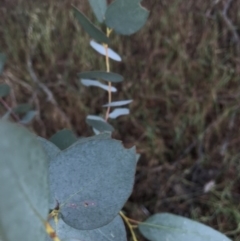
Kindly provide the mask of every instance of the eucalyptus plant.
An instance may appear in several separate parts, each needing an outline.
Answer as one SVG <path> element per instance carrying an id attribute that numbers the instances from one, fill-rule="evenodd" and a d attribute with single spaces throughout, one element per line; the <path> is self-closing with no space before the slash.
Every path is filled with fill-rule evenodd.
<path id="1" fill-rule="evenodd" d="M 114 0 L 109 6 L 106 0 L 89 0 L 90 5 L 101 27 L 105 26 L 106 33 L 102 32 L 99 27 L 95 26 L 80 10 L 73 6 L 73 12 L 76 19 L 90 36 L 90 46 L 99 53 L 105 57 L 106 70 L 87 71 L 78 74 L 80 82 L 85 86 L 97 86 L 108 92 L 108 103 L 103 103 L 103 107 L 107 109 L 104 116 L 89 115 L 86 120 L 96 134 L 91 137 L 85 138 L 78 138 L 72 131 L 65 129 L 56 133 L 48 140 L 38 137 L 19 124 L 10 123 L 4 117 L 0 122 L 0 224 L 0 241 L 14 241 L 19 240 L 30 241 L 35 240 L 48 241 L 52 240 L 56 241 L 63 240 L 74 241 L 78 240 L 91 241 L 127 241 L 124 221 L 129 229 L 133 240 L 138 241 L 135 232 L 136 227 L 144 237 L 151 241 L 207 241 L 230 241 L 225 235 L 205 225 L 187 218 L 168 213 L 158 213 L 151 216 L 145 221 L 139 221 L 128 218 L 121 210 L 132 192 L 136 167 L 139 157 L 134 146 L 127 150 L 121 142 L 112 138 L 111 133 L 114 129 L 107 120 L 129 113 L 129 109 L 120 107 L 130 104 L 133 100 L 122 100 L 112 103 L 112 93 L 118 91 L 112 84 L 123 81 L 123 76 L 110 71 L 110 60 L 121 61 L 121 56 L 111 49 L 110 35 L 114 30 L 117 34 L 130 35 L 135 33 L 142 28 L 147 20 L 149 12 L 140 5 L 141 0 Z M 9 94 L 8 86 L 0 85 L 0 97 Z"/>

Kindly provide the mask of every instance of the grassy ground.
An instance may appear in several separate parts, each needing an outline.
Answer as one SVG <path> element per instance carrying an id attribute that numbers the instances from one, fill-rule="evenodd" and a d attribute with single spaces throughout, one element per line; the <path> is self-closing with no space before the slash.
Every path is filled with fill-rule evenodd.
<path id="1" fill-rule="evenodd" d="M 111 122 L 116 128 L 115 137 L 123 140 L 126 146 L 136 144 L 138 152 L 142 154 L 138 167 L 134 191 L 125 209 L 130 217 L 140 220 L 155 212 L 171 212 L 193 218 L 209 225 L 225 233 L 234 240 L 240 240 L 240 174 L 239 154 L 240 134 L 239 130 L 240 118 L 239 106 L 240 88 L 239 82 L 240 66 L 240 53 L 239 28 L 232 29 L 231 23 L 235 26 L 240 26 L 239 1 L 233 0 L 226 15 L 223 10 L 228 1 L 176 0 L 168 0 L 154 1 L 143 2 L 151 11 L 149 21 L 139 33 L 129 37 L 112 36 L 112 47 L 123 57 L 122 63 L 112 63 L 111 69 L 125 77 L 125 83 L 117 85 L 119 92 L 113 96 L 114 100 L 134 99 L 130 115 Z M 104 60 L 89 47 L 89 38 L 73 18 L 70 10 L 73 3 L 94 20 L 86 1 L 48 0 L 37 1 L 5 0 L 0 8 L 0 51 L 7 53 L 8 61 L 4 74 L 0 80 L 12 86 L 12 94 L 4 101 L 13 108 L 17 103 L 30 103 L 41 113 L 30 127 L 41 136 L 49 137 L 58 130 L 67 127 L 71 128 L 80 136 L 91 136 L 91 130 L 85 123 L 86 114 L 98 114 L 102 112 L 101 105 L 107 101 L 107 94 L 97 89 L 87 89 L 79 85 L 76 74 L 81 71 L 105 69 Z M 50 99 L 36 81 L 43 83 L 51 90 L 54 98 Z M 205 190 L 208 183 L 214 183 L 214 188 L 209 192 Z M 1 114 L 5 111 L 1 105 Z"/>

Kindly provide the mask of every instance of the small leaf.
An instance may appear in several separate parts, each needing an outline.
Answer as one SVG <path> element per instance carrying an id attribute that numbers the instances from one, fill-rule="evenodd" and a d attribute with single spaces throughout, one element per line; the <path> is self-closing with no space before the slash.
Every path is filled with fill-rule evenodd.
<path id="1" fill-rule="evenodd" d="M 6 62 L 6 55 L 2 53 L 0 53 L 0 76 L 2 74 L 4 66 Z"/>
<path id="2" fill-rule="evenodd" d="M 98 116 L 88 115 L 86 121 L 87 124 L 91 126 L 95 129 L 100 132 L 109 131 L 107 132 L 111 132 L 115 129 L 113 127 L 102 118 Z"/>
<path id="3" fill-rule="evenodd" d="M 55 159 L 50 162 L 49 172 L 50 184 L 50 190 L 53 195 L 60 205 L 60 213 L 62 218 L 65 223 L 74 228 L 84 230 L 95 229 L 104 226 L 114 219 L 122 208 L 132 191 L 134 180 L 136 165 L 136 153 L 135 148 L 125 149 L 120 141 L 115 140 L 105 134 L 100 134 L 93 137 L 82 139 L 60 153 Z"/>
<path id="4" fill-rule="evenodd" d="M 111 82 L 115 83 L 123 81 L 123 76 L 119 75 L 120 74 L 110 72 L 96 71 L 93 71 L 89 72 L 82 72 L 78 74 L 79 77 L 83 79 L 100 79 Z"/>
<path id="5" fill-rule="evenodd" d="M 90 46 L 95 50 L 102 55 L 106 56 L 106 51 L 103 45 L 99 44 L 93 40 L 90 41 Z M 108 48 L 108 57 L 114 60 L 119 62 L 121 61 L 121 57 L 115 52 L 110 48 Z"/>
<path id="6" fill-rule="evenodd" d="M 27 104 L 20 104 L 14 108 L 13 107 L 13 111 L 17 114 L 24 114 L 32 110 L 32 105 L 25 103 Z"/>
<path id="7" fill-rule="evenodd" d="M 225 235 L 217 231 L 210 227 L 195 221 L 191 220 L 187 218 L 168 213 L 163 213 L 159 214 L 156 214 L 147 219 L 146 221 L 138 226 L 140 231 L 144 237 L 151 241 L 166 241 L 164 240 L 173 241 L 215 241 L 231 241 Z"/>
<path id="8" fill-rule="evenodd" d="M 101 82 L 94 80 L 85 79 L 81 79 L 81 83 L 85 86 L 89 87 L 90 86 L 94 86 L 99 87 L 107 91 L 109 91 L 109 88 L 111 92 L 116 92 L 117 90 L 116 88 L 112 86 L 110 87 L 107 85 L 101 83 Z"/>
<path id="9" fill-rule="evenodd" d="M 111 3 L 107 9 L 105 16 L 106 18 L 106 25 L 110 28 L 114 29 L 117 33 L 124 35 L 129 35 L 133 34 L 142 28 L 145 23 L 146 23 L 149 13 L 149 11 L 148 11 L 140 5 L 141 0 L 116 0 Z"/>
<path id="10" fill-rule="evenodd" d="M 6 84 L 0 84 L 0 98 L 4 97 L 8 95 L 9 95 L 10 91 L 10 87 Z"/>
<path id="11" fill-rule="evenodd" d="M 59 149 L 63 150 L 67 148 L 77 141 L 77 137 L 76 136 L 72 131 L 67 129 L 62 129 L 64 130 L 59 131 L 52 136 L 49 140 L 50 141 L 56 145 Z"/>
<path id="12" fill-rule="evenodd" d="M 101 133 L 101 132 L 96 129 L 92 127 L 94 134 L 97 135 Z"/>
<path id="13" fill-rule="evenodd" d="M 109 114 L 109 118 L 114 119 L 122 115 L 128 115 L 130 113 L 128 108 L 118 108 L 114 110 Z"/>
<path id="14" fill-rule="evenodd" d="M 52 219 L 50 222 L 51 226 L 57 228 L 55 228 L 57 236 L 62 240 L 77 241 L 81 240 L 88 241 L 127 241 L 126 234 L 126 232 L 124 224 L 120 216 L 118 214 L 111 222 L 106 225 L 96 229 L 90 230 L 79 230 L 71 227 L 66 224 L 62 219 L 58 220 L 57 226 Z M 47 240 L 48 241 L 52 241 L 49 236 Z"/>
<path id="15" fill-rule="evenodd" d="M 8 120 L 9 119 L 12 112 L 12 110 L 10 110 L 6 112 L 1 118 L 3 120 Z M 1 241 L 1 240 L 0 239 L 0 241 Z"/>
<path id="16" fill-rule="evenodd" d="M 103 105 L 103 107 L 114 107 L 126 105 L 132 102 L 132 100 L 122 100 L 124 101 L 119 101 L 113 102 Z"/>
<path id="17" fill-rule="evenodd" d="M 0 195 L 1 199 L 0 204 L 0 229 L 1 237 L 8 241 L 22 240 L 27 241 L 37 240 L 43 240 L 46 238 L 46 234 L 43 221 L 47 219 L 49 208 L 48 170 L 47 158 L 43 150 L 36 137 L 26 129 L 18 125 L 4 121 L 0 121 L 0 151 L 1 155 L 0 162 Z"/>
<path id="18" fill-rule="evenodd" d="M 137 153 L 136 156 L 136 162 L 138 162 L 141 156 L 141 155 Z"/>
<path id="19" fill-rule="evenodd" d="M 77 19 L 87 33 L 93 38 L 97 41 L 99 42 L 108 44 L 109 42 L 109 40 L 107 36 L 92 23 L 84 14 L 75 7 L 73 5 L 73 8 L 74 14 Z"/>
<path id="20" fill-rule="evenodd" d="M 26 113 L 22 119 L 21 119 L 20 123 L 23 124 L 29 124 L 34 118 L 37 114 L 39 112 L 35 111 L 29 111 L 28 113 L 27 111 L 27 115 Z"/>
<path id="21" fill-rule="evenodd" d="M 105 0 L 89 0 L 89 2 L 94 13 L 99 22 L 102 23 L 104 21 L 106 9 L 107 9 L 107 1 Z"/>
<path id="22" fill-rule="evenodd" d="M 51 142 L 45 139 L 46 138 L 39 137 L 37 138 L 44 150 L 49 160 L 49 162 L 57 156 L 61 151 L 58 147 Z"/>
<path id="23" fill-rule="evenodd" d="M 95 140 L 100 139 L 100 140 L 104 139 L 108 139 L 111 138 L 111 133 L 107 132 L 102 133 L 100 134 L 102 135 L 89 137 L 85 138 L 87 137 L 82 137 L 78 139 L 78 141 L 74 144 L 76 145 L 82 143 L 89 142 L 91 140 Z M 96 118 L 99 116 L 95 116 Z M 99 117 L 99 118 L 103 119 L 100 117 Z"/>

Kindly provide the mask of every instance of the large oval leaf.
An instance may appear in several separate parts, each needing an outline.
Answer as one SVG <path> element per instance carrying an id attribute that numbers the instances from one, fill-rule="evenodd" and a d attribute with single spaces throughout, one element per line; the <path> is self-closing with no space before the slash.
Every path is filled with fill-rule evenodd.
<path id="1" fill-rule="evenodd" d="M 118 213 L 121 209 L 131 193 L 133 185 L 136 165 L 136 153 L 135 148 L 125 149 L 120 141 L 111 139 L 109 135 L 104 134 L 100 134 L 94 137 L 82 139 L 60 153 L 55 159 L 50 162 L 50 188 L 53 195 L 60 205 L 60 211 L 65 222 L 72 227 L 79 229 L 94 229 L 105 225 L 111 221 Z"/>
<path id="2" fill-rule="evenodd" d="M 75 7 L 73 5 L 73 8 L 74 14 L 78 21 L 82 26 L 87 33 L 93 38 L 97 41 L 99 42 L 108 44 L 109 42 L 109 38 L 99 29 L 94 25 L 93 24 L 84 14 Z"/>
<path id="3" fill-rule="evenodd" d="M 147 10 L 140 5 L 141 0 L 116 0 L 112 2 L 112 3 L 107 9 L 105 17 L 107 17 L 105 21 L 107 26 L 114 29 L 117 33 L 124 35 L 130 35 L 138 31 L 146 23 L 149 13 Z"/>
<path id="4" fill-rule="evenodd" d="M 75 229 L 66 224 L 62 219 L 58 220 L 59 221 L 56 225 L 52 219 L 50 222 L 51 226 L 56 228 L 55 229 L 56 233 L 60 240 L 77 241 L 107 241 L 105 240 L 112 241 L 127 241 L 125 228 L 122 220 L 120 216 L 118 215 L 108 224 L 104 226 L 97 229 L 89 230 L 81 230 Z M 53 240 L 48 237 L 46 241 L 51 241 Z"/>
<path id="5" fill-rule="evenodd" d="M 159 214 L 156 214 L 147 219 L 145 222 L 139 225 L 139 229 L 143 236 L 152 241 L 166 241 L 164 240 L 173 241 L 230 241 L 226 236 L 215 230 L 210 227 L 195 221 L 191 220 L 187 218 L 167 213 L 163 213 Z"/>
<path id="6" fill-rule="evenodd" d="M 36 137 L 24 128 L 14 124 L 3 121 L 0 121 L 0 151 L 1 155 L 0 160 L 0 216 L 0 233 L 4 240 L 11 241 L 22 240 L 26 241 L 39 240 L 44 240 L 46 236 L 43 220 L 47 219 L 49 208 L 48 171 L 48 165 L 46 156 Z"/>
<path id="7" fill-rule="evenodd" d="M 123 81 L 123 76 L 120 75 L 116 73 L 111 72 L 97 71 L 92 71 L 88 72 L 82 72 L 78 74 L 79 77 L 83 79 L 101 79 L 106 81 L 115 83 Z"/>

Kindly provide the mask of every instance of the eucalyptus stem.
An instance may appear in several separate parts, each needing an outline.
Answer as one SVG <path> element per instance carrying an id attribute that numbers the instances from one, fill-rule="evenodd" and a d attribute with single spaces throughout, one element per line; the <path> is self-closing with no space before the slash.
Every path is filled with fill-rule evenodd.
<path id="1" fill-rule="evenodd" d="M 110 66 L 108 52 L 108 45 L 106 44 L 104 44 L 104 46 L 106 54 L 106 59 L 105 57 L 106 65 L 106 71 L 109 72 L 110 72 Z M 112 102 L 112 98 L 111 89 L 112 85 L 111 82 L 108 82 L 108 103 L 110 104 Z M 111 107 L 109 106 L 108 107 L 105 115 L 105 119 L 106 121 L 108 120 Z M 106 32 L 107 37 L 109 37 L 112 31 L 113 30 L 109 28 L 108 27 Z"/>
<path id="2" fill-rule="evenodd" d="M 45 222 L 45 227 L 46 231 L 50 238 L 54 241 L 61 241 L 58 237 L 56 233 L 49 223 L 47 222 Z"/>
<path id="3" fill-rule="evenodd" d="M 120 211 L 120 216 L 122 217 L 129 229 L 133 239 L 133 241 L 138 241 L 134 231 L 133 229 L 135 228 L 135 224 L 134 226 L 130 224 L 129 219 L 129 218 L 124 215 L 122 211 Z"/>

